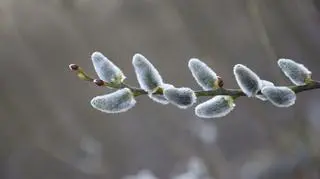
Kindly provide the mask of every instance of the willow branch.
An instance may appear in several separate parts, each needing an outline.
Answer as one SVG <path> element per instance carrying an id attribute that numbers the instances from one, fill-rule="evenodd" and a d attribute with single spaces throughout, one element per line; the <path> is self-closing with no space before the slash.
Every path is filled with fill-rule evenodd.
<path id="1" fill-rule="evenodd" d="M 196 91 L 196 95 L 199 96 L 209 96 L 224 95 L 228 95 L 234 97 L 246 96 L 245 93 L 243 93 L 241 89 L 229 89 L 219 88 L 219 89 L 208 91 Z M 318 89 L 320 88 L 320 81 L 310 81 L 308 84 L 300 86 L 286 86 L 288 87 L 294 91 L 295 93 L 299 93 L 305 91 L 311 90 Z M 258 92 L 258 94 L 261 94 L 261 92 Z"/>
<path id="2" fill-rule="evenodd" d="M 78 69 L 73 69 L 71 70 L 76 71 L 77 76 L 81 79 L 87 81 L 96 83 L 99 86 L 107 87 L 115 89 L 129 88 L 133 93 L 135 97 L 148 94 L 149 93 L 140 88 L 135 87 L 125 83 L 124 82 L 119 85 L 116 85 L 111 83 L 103 82 L 104 81 L 98 79 L 98 84 L 95 79 L 91 77 L 82 70 L 82 68 L 78 67 L 76 68 Z M 208 91 L 198 90 L 200 91 L 195 91 L 196 96 L 198 97 L 207 96 L 226 95 L 236 98 L 243 96 L 247 96 L 246 95 L 241 89 L 230 89 L 222 88 L 223 87 L 216 89 Z M 286 86 L 291 89 L 296 93 L 317 89 L 320 89 L 320 81 L 310 80 L 306 85 L 296 86 Z M 153 94 L 157 94 L 162 95 L 164 91 L 160 88 Z M 258 94 L 261 94 L 261 91 L 259 91 Z"/>

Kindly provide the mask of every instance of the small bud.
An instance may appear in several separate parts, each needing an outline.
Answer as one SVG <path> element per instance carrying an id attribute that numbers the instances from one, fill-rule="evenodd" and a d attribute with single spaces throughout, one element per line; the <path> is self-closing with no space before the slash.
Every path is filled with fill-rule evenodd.
<path id="1" fill-rule="evenodd" d="M 70 64 L 69 67 L 70 70 L 75 71 L 78 77 L 83 80 L 87 81 L 91 81 L 93 80 L 90 76 L 85 73 L 81 67 L 75 64 Z"/>
<path id="2" fill-rule="evenodd" d="M 219 76 L 217 76 L 217 80 L 218 78 L 217 82 L 217 86 L 221 88 L 223 87 L 224 83 L 223 79 Z"/>
<path id="3" fill-rule="evenodd" d="M 266 86 L 273 86 L 275 85 L 271 82 L 266 80 L 261 80 L 261 89 Z M 268 99 L 262 94 L 258 94 L 260 95 L 256 95 L 256 99 L 257 98 L 263 101 L 267 101 Z"/>
<path id="4" fill-rule="evenodd" d="M 312 73 L 302 64 L 300 64 L 292 60 L 288 59 L 279 59 L 278 61 L 278 65 L 286 76 L 291 80 L 291 82 L 295 84 L 296 85 L 302 85 L 306 84 L 307 81 L 311 80 L 311 75 Z"/>
<path id="5" fill-rule="evenodd" d="M 98 86 L 104 86 L 105 84 L 106 83 L 102 80 L 98 79 L 94 79 L 93 82 Z"/>
<path id="6" fill-rule="evenodd" d="M 164 96 L 164 95 L 157 94 L 151 93 L 148 94 L 148 95 L 152 100 L 156 102 L 164 105 L 169 104 L 169 102 Z M 165 84 L 165 83 L 161 86 L 162 90 L 164 90 L 168 88 L 174 88 L 174 86 L 170 84 Z"/>
<path id="7" fill-rule="evenodd" d="M 156 91 L 162 84 L 163 82 L 162 78 L 157 70 L 143 55 L 139 54 L 135 54 L 133 57 L 133 61 L 132 61 L 135 71 L 137 78 L 141 88 L 150 93 L 152 93 Z"/>
<path id="8" fill-rule="evenodd" d="M 218 95 L 207 101 L 198 105 L 195 109 L 195 113 L 198 117 L 205 118 L 217 118 L 225 116 L 233 110 L 235 106 L 233 98 L 231 96 L 219 95 Z"/>
<path id="9" fill-rule="evenodd" d="M 102 53 L 98 52 L 94 52 L 91 57 L 95 70 L 100 79 L 106 82 L 112 83 L 119 84 L 126 78 L 122 72 L 115 64 L 105 57 Z"/>
<path id="10" fill-rule="evenodd" d="M 79 66 L 75 64 L 70 64 L 69 67 L 69 69 L 73 71 L 77 71 L 79 68 Z"/>
<path id="11" fill-rule="evenodd" d="M 133 107 L 136 103 L 133 94 L 130 89 L 126 88 L 121 89 L 115 92 L 108 94 L 94 97 L 91 101 L 91 104 L 94 108 L 103 112 L 110 113 L 117 113 L 124 112 L 128 110 Z"/>
<path id="12" fill-rule="evenodd" d="M 209 67 L 204 63 L 198 59 L 193 58 L 189 60 L 188 66 L 193 76 L 199 85 L 205 90 L 210 90 L 214 89 L 219 88 L 218 78 L 215 72 Z"/>
<path id="13" fill-rule="evenodd" d="M 287 87 L 281 87 L 269 86 L 265 86 L 261 91 L 264 96 L 273 104 L 278 107 L 288 107 L 294 104 L 296 99 L 296 95 L 294 91 Z"/>
<path id="14" fill-rule="evenodd" d="M 251 97 L 255 96 L 260 89 L 261 87 L 261 81 L 257 74 L 255 73 L 247 67 L 241 64 L 238 64 L 234 66 L 233 71 L 237 82 L 242 91 L 249 97 Z"/>
<path id="15" fill-rule="evenodd" d="M 184 109 L 189 107 L 193 105 L 196 101 L 196 96 L 193 90 L 189 88 L 181 87 L 183 88 L 170 88 L 164 89 L 164 91 L 163 93 L 166 99 L 173 104 L 180 108 Z"/>

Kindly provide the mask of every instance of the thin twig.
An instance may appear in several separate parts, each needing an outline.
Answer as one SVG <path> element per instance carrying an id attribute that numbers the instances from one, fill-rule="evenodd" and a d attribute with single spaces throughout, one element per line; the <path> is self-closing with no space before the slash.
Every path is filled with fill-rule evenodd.
<path id="1" fill-rule="evenodd" d="M 195 93 L 197 97 L 206 96 L 227 95 L 236 98 L 243 96 L 247 96 L 246 95 L 241 89 L 231 89 L 219 88 L 212 90 L 208 91 L 198 90 L 200 91 L 195 91 Z M 104 85 L 101 86 L 116 89 L 128 88 L 133 92 L 134 96 L 135 96 L 145 95 L 149 93 L 143 90 L 143 89 L 132 86 L 125 83 L 121 83 L 120 85 L 114 85 L 111 83 L 106 83 L 106 81 Z M 311 81 L 306 84 L 307 85 L 295 86 L 286 86 L 291 89 L 296 93 L 300 93 L 300 92 L 312 90 L 316 89 L 320 89 L 320 81 Z M 83 80 L 90 81 L 90 82 L 94 81 L 93 78 L 88 75 L 79 67 L 76 71 L 79 78 Z M 164 91 L 160 88 L 153 94 L 157 94 L 162 95 Z M 261 94 L 261 91 L 259 91 L 258 94 Z"/>

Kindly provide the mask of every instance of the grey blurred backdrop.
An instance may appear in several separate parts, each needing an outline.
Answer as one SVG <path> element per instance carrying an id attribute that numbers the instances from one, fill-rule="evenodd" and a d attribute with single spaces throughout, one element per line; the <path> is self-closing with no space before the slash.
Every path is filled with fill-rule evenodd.
<path id="1" fill-rule="evenodd" d="M 75 75 L 68 70 L 68 63 L 78 63 L 89 73 L 95 76 L 89 56 L 94 51 L 101 51 L 123 69 L 131 85 L 138 85 L 131 63 L 132 54 L 139 52 L 145 55 L 159 70 L 166 82 L 179 86 L 186 86 L 199 89 L 187 67 L 187 61 L 193 57 L 200 58 L 216 71 L 224 80 L 226 88 L 237 88 L 232 72 L 233 65 L 239 63 L 245 64 L 256 71 L 262 78 L 273 81 L 278 85 L 289 85 L 289 81 L 282 75 L 276 64 L 277 59 L 281 57 L 291 58 L 304 64 L 312 70 L 314 79 L 320 79 L 319 63 L 320 47 L 320 1 L 314 0 L 0 0 L 0 148 L 0 178 L 7 179 L 119 179 L 124 178 L 151 179 L 156 177 L 162 179 L 172 178 L 187 179 L 258 179 L 262 178 L 315 179 L 320 178 L 320 142 L 318 138 L 320 134 L 320 96 L 319 91 L 300 92 L 295 106 L 285 109 L 277 108 L 268 103 L 246 98 L 239 99 L 235 110 L 225 118 L 203 120 L 196 117 L 193 112 L 193 108 L 181 110 L 171 105 L 164 106 L 151 101 L 145 96 L 139 97 L 137 105 L 126 113 L 111 115 L 94 110 L 89 104 L 91 98 L 109 91 L 77 79 Z"/>

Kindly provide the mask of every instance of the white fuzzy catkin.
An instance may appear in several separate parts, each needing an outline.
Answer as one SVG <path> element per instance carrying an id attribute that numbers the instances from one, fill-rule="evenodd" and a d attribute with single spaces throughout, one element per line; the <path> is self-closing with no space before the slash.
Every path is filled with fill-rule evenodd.
<path id="1" fill-rule="evenodd" d="M 203 62 L 198 59 L 193 58 L 189 60 L 188 66 L 193 76 L 199 85 L 205 90 L 211 90 L 218 87 L 217 85 L 217 81 L 218 79 L 216 73 L 209 67 Z"/>
<path id="2" fill-rule="evenodd" d="M 300 64 L 290 59 L 279 59 L 278 61 L 278 65 L 286 76 L 291 80 L 291 82 L 295 84 L 296 85 L 304 85 L 306 82 L 306 80 L 310 79 L 312 73 L 302 64 Z"/>
<path id="3" fill-rule="evenodd" d="M 150 93 L 148 94 L 149 98 L 150 98 L 154 101 L 156 102 L 164 105 L 169 104 L 169 101 L 163 96 L 165 95 L 153 94 L 155 93 Z M 163 90 L 169 88 L 173 88 L 174 86 L 170 84 L 163 84 L 161 87 Z"/>
<path id="4" fill-rule="evenodd" d="M 266 86 L 273 86 L 275 85 L 271 82 L 266 80 L 261 80 L 261 89 Z M 256 95 L 256 99 L 257 98 L 263 101 L 267 101 L 268 99 L 262 94 L 258 94 L 260 95 Z"/>
<path id="5" fill-rule="evenodd" d="M 133 61 L 132 62 L 134 67 L 138 82 L 139 82 L 141 88 L 149 93 L 152 93 L 156 91 L 163 83 L 163 82 L 162 78 L 157 70 L 143 55 L 139 54 L 135 54 L 133 57 Z"/>
<path id="6" fill-rule="evenodd" d="M 233 71 L 237 82 L 242 91 L 249 97 L 252 97 L 256 95 L 257 93 L 261 88 L 261 81 L 258 75 L 251 70 L 247 67 L 241 64 L 238 64 L 234 66 Z"/>
<path id="7" fill-rule="evenodd" d="M 261 92 L 271 103 L 278 107 L 288 107 L 294 104 L 296 99 L 296 95 L 294 91 L 287 87 L 279 87 L 271 86 L 267 86 L 263 88 L 262 88 Z"/>
<path id="8" fill-rule="evenodd" d="M 218 95 L 207 101 L 198 105 L 195 109 L 195 113 L 198 117 L 205 118 L 217 118 L 225 116 L 229 113 L 234 109 L 235 105 L 231 96 L 222 95 Z"/>
<path id="9" fill-rule="evenodd" d="M 134 98 L 133 94 L 130 89 L 126 88 L 121 89 L 115 92 L 108 94 L 94 97 L 91 101 L 91 104 L 94 108 L 107 113 L 117 113 L 124 112 L 128 110 L 133 107 L 136 103 L 136 101 Z"/>
<path id="10" fill-rule="evenodd" d="M 162 89 L 173 88 L 174 88 L 174 85 L 166 83 L 164 83 L 160 86 Z"/>
<path id="11" fill-rule="evenodd" d="M 149 98 L 158 103 L 165 105 L 169 104 L 169 101 L 162 95 L 149 93 L 149 95 L 148 93 Z"/>
<path id="12" fill-rule="evenodd" d="M 91 56 L 94 68 L 97 74 L 100 79 L 106 82 L 110 82 L 118 84 L 120 83 L 126 78 L 121 70 L 117 66 L 101 53 L 99 52 L 94 52 Z"/>
<path id="13" fill-rule="evenodd" d="M 193 90 L 189 88 L 181 87 L 183 88 L 170 88 L 164 89 L 164 91 L 163 93 L 166 99 L 171 103 L 182 109 L 188 108 L 189 107 L 193 105 L 196 101 L 196 96 Z"/>

